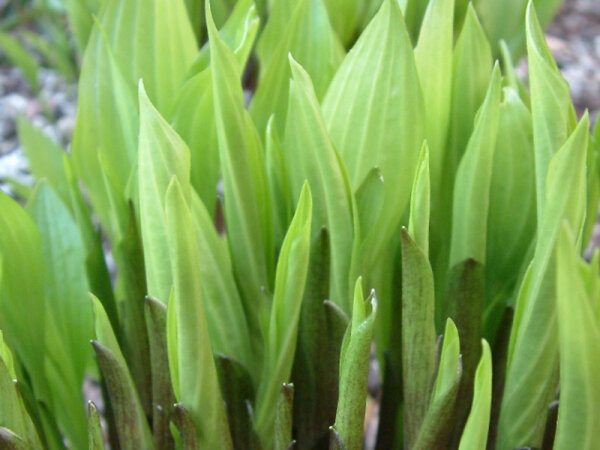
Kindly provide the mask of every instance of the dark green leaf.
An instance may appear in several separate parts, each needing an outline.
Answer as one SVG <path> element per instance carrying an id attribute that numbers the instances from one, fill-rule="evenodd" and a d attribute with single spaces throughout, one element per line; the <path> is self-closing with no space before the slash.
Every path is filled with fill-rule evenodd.
<path id="1" fill-rule="evenodd" d="M 435 374 L 435 354 L 436 340 L 434 320 L 434 287 L 432 271 L 426 256 L 404 228 L 401 233 L 402 237 L 402 353 L 404 413 L 403 417 L 405 446 L 412 448 L 429 406 L 432 386 Z"/>

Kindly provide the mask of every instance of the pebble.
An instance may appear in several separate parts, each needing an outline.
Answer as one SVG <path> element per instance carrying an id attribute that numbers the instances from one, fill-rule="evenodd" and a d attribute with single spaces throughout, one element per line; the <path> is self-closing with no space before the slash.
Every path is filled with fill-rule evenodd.
<path id="1" fill-rule="evenodd" d="M 28 173 L 28 165 L 18 141 L 16 126 L 16 121 L 19 116 L 24 117 L 54 140 L 66 148 L 72 139 L 76 110 L 77 88 L 75 84 L 66 83 L 61 76 L 50 70 L 43 68 L 39 70 L 39 76 L 40 92 L 36 95 L 31 90 L 17 67 L 0 67 L 0 189 L 8 193 L 12 193 L 10 184 L 6 182 L 7 177 L 29 186 L 35 181 Z"/>

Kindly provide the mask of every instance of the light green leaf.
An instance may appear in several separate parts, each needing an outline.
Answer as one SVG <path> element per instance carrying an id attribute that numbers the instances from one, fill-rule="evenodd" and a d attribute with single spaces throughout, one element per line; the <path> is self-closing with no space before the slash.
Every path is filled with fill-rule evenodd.
<path id="1" fill-rule="evenodd" d="M 556 239 L 562 222 L 566 220 L 572 229 L 580 230 L 584 220 L 585 204 L 585 167 L 589 121 L 586 115 L 566 142 L 553 158 L 549 167 L 546 185 L 546 204 L 542 221 L 538 226 L 537 239 L 534 257 L 523 280 L 517 300 L 509 347 L 504 393 L 498 427 L 498 448 L 511 448 L 521 445 L 539 445 L 545 422 L 547 406 L 556 388 L 558 338 L 555 332 L 556 322 L 556 272 L 552 263 Z"/>
<path id="2" fill-rule="evenodd" d="M 296 348 L 298 325 L 308 268 L 310 249 L 310 237 L 312 213 L 312 196 L 308 183 L 305 183 L 300 196 L 294 217 L 288 230 L 282 246 L 277 266 L 274 297 L 268 327 L 268 338 L 266 342 L 266 352 L 262 378 L 258 388 L 255 427 L 265 447 L 269 447 L 272 441 L 275 409 L 282 384 L 288 382 L 290 378 Z"/>
<path id="3" fill-rule="evenodd" d="M 595 298 L 587 288 L 584 276 L 585 271 L 595 269 L 593 265 L 588 266 L 578 255 L 575 237 L 567 225 L 563 222 L 557 240 L 557 297 L 560 363 L 560 403 L 554 448 L 558 450 L 576 448 L 595 448 L 600 446 L 600 437 L 597 431 L 600 427 L 600 416 L 596 413 L 600 400 L 600 385 L 597 380 L 600 375 L 600 324 L 595 309 Z M 590 274 L 598 283 L 598 271 Z"/>
<path id="4" fill-rule="evenodd" d="M 427 256 L 429 247 L 429 236 L 430 214 L 431 195 L 430 180 L 429 147 L 425 141 L 420 153 L 412 189 L 411 196 L 409 219 L 408 231 L 410 235 L 422 252 Z"/>
<path id="5" fill-rule="evenodd" d="M 175 176 L 167 189 L 165 202 L 167 233 L 173 283 L 173 302 L 176 318 L 178 374 L 176 393 L 180 396 L 180 401 L 190 413 L 194 421 L 198 435 L 200 446 L 208 448 L 230 448 L 232 444 L 220 392 L 218 379 L 209 337 L 201 286 L 199 263 L 197 253 L 197 242 L 194 230 L 193 217 L 186 201 L 184 192 Z"/>
<path id="6" fill-rule="evenodd" d="M 301 0 L 294 2 L 283 0 L 275 3 L 267 25 L 257 44 L 257 52 L 261 69 L 257 88 L 250 106 L 250 111 L 260 133 L 262 134 L 270 117 L 274 114 L 278 131 L 282 132 L 286 118 L 290 72 L 288 57 L 289 53 L 302 65 L 312 78 L 317 98 L 322 98 L 344 55 L 343 48 L 331 26 L 326 8 L 322 0 Z"/>
<path id="7" fill-rule="evenodd" d="M 434 318 L 434 305 L 435 301 L 433 275 L 428 259 L 419 246 L 411 237 L 405 228 L 402 228 L 402 352 L 403 384 L 403 408 L 404 442 L 407 447 L 412 448 L 427 412 L 431 396 L 431 391 L 435 373 L 435 354 L 436 340 Z"/>
<path id="8" fill-rule="evenodd" d="M 260 333 L 256 330 L 250 330 L 247 318 L 244 313 L 244 306 L 241 299 L 234 279 L 232 265 L 227 252 L 227 248 L 215 229 L 213 221 L 202 203 L 193 192 L 191 207 L 194 219 L 199 267 L 203 295 L 209 334 L 213 352 L 223 354 L 232 357 L 246 368 L 251 374 L 254 380 L 258 379 L 262 353 Z"/>
<path id="9" fill-rule="evenodd" d="M 352 320 L 346 332 L 342 346 L 340 360 L 340 378 L 338 403 L 335 422 L 333 430 L 338 436 L 339 440 L 348 449 L 362 448 L 363 443 L 363 430 L 367 391 L 367 381 L 370 349 L 376 312 L 376 300 L 369 298 L 365 303 L 362 291 L 362 282 L 359 277 L 355 287 Z"/>
<path id="10" fill-rule="evenodd" d="M 482 354 L 475 375 L 473 401 L 470 413 L 460 441 L 459 450 L 473 450 L 478 449 L 485 450 L 487 443 L 491 406 L 492 382 L 492 364 L 491 351 L 488 342 L 482 339 Z"/>
<path id="11" fill-rule="evenodd" d="M 210 8 L 207 8 L 207 23 L 211 48 L 211 69 L 213 73 L 213 91 L 220 159 L 223 176 L 225 197 L 224 208 L 228 240 L 234 264 L 234 272 L 242 293 L 246 314 L 251 323 L 258 323 L 258 309 L 262 304 L 266 294 L 270 289 L 273 269 L 272 226 L 269 195 L 260 140 L 244 107 L 242 89 L 238 77 L 239 67 L 233 54 L 219 35 L 210 15 Z"/>
<path id="12" fill-rule="evenodd" d="M 330 274 L 331 281 L 329 299 L 346 311 L 350 311 L 349 298 L 349 273 L 353 247 L 353 221 L 350 189 L 345 169 L 329 137 L 322 119 L 320 108 L 309 76 L 294 59 L 290 57 L 293 79 L 290 89 L 289 109 L 286 126 L 284 146 L 285 167 L 295 168 L 289 172 L 293 198 L 298 198 L 305 179 L 308 181 L 314 194 L 312 236 L 316 236 L 323 226 L 327 228 L 330 238 L 331 257 Z"/>
<path id="13" fill-rule="evenodd" d="M 45 281 L 44 262 L 40 235 L 34 222 L 22 207 L 4 193 L 0 191 L 0 257 L 3 263 L 0 290 L 0 325 L 7 343 L 13 350 L 16 357 L 20 360 L 31 377 L 31 387 L 37 397 L 48 401 L 47 381 L 44 375 L 43 363 L 45 355 L 44 341 L 46 309 L 44 279 Z"/>
<path id="14" fill-rule="evenodd" d="M 214 106 L 212 86 L 212 72 L 208 67 L 210 59 L 209 45 L 205 44 L 190 71 L 194 74 L 179 90 L 169 117 L 173 127 L 188 145 L 191 153 L 191 182 L 210 213 L 214 217 L 218 181 L 220 173 L 217 134 L 214 113 Z M 259 26 L 256 9 L 252 0 L 239 1 L 224 27 L 220 32 L 224 40 L 235 53 L 241 71 L 245 66 Z"/>
<path id="15" fill-rule="evenodd" d="M 454 0 L 433 0 L 428 3 L 415 51 L 415 59 L 425 106 L 426 134 L 430 152 L 430 162 L 434 196 L 438 200 L 441 177 L 443 168 L 450 117 L 452 85 L 453 41 Z"/>
<path id="16" fill-rule="evenodd" d="M 344 60 L 331 83 L 323 102 L 323 116 L 332 139 L 346 166 L 352 190 L 356 191 L 372 168 L 378 167 L 384 179 L 384 207 L 370 229 L 360 230 L 364 237 L 362 265 L 371 268 L 395 232 L 409 200 L 412 181 L 418 158 L 418 152 L 424 140 L 424 108 L 412 47 L 397 0 L 385 0 L 379 11 Z M 406 174 L 398 178 L 399 173 Z"/>
<path id="17" fill-rule="evenodd" d="M 41 182 L 33 192 L 28 205 L 28 209 L 37 225 L 42 237 L 42 250 L 46 267 L 45 289 L 48 308 L 46 316 L 46 370 L 53 374 L 47 377 L 54 382 L 49 384 L 53 400 L 51 407 L 59 424 L 73 444 L 79 447 L 87 444 L 85 414 L 81 389 L 86 368 L 91 360 L 91 350 L 88 343 L 93 336 L 93 325 L 92 308 L 87 295 L 89 288 L 86 275 L 85 250 L 80 234 L 67 208 L 58 196 L 47 183 Z"/>
<path id="18" fill-rule="evenodd" d="M 274 225 L 274 240 L 276 244 L 282 242 L 289 223 L 292 216 L 292 202 L 290 188 L 290 178 L 284 160 L 285 160 L 281 142 L 274 121 L 274 116 L 272 116 L 267 124 L 266 133 L 266 167 L 272 206 Z"/>
<path id="19" fill-rule="evenodd" d="M 149 98 L 164 115 L 171 106 L 174 97 L 197 53 L 197 45 L 183 0 L 132 0 L 125 2 L 118 0 L 109 0 L 104 3 L 99 14 L 99 21 L 104 29 L 110 46 L 127 83 L 133 87 L 138 84 L 139 78 L 143 79 Z"/>
<path id="20" fill-rule="evenodd" d="M 169 264 L 169 245 L 167 239 L 166 220 L 164 206 L 164 195 L 173 176 L 188 182 L 190 170 L 190 155 L 187 146 L 151 103 L 146 94 L 144 85 L 140 83 L 139 92 L 140 126 L 138 158 L 138 174 L 140 217 L 148 294 L 166 303 L 172 284 L 172 276 Z M 191 203 L 191 188 L 187 183 L 182 186 L 187 203 Z"/>
<path id="21" fill-rule="evenodd" d="M 526 17 L 527 47 L 534 137 L 538 222 L 541 222 L 546 203 L 546 183 L 548 168 L 552 157 L 564 143 L 574 127 L 576 119 L 574 109 L 571 102 L 569 86 L 558 69 L 546 42 L 535 12 L 533 3 L 529 2 Z"/>
<path id="22" fill-rule="evenodd" d="M 454 50 L 452 76 L 452 100 L 450 134 L 450 148 L 452 152 L 449 161 L 456 165 L 465 149 L 473 128 L 476 114 L 485 97 L 489 82 L 493 63 L 491 51 L 486 35 L 471 4 L 469 4 L 463 27 L 459 36 Z"/>
<path id="23" fill-rule="evenodd" d="M 83 59 L 79 85 L 78 110 L 72 145 L 73 162 L 78 176 L 86 186 L 92 204 L 102 223 L 104 228 L 113 239 L 122 233 L 122 225 L 113 208 L 114 201 L 106 187 L 99 154 L 102 150 L 104 166 L 112 167 L 114 172 L 113 176 L 114 189 L 119 198 L 124 197 L 125 187 L 136 157 L 138 126 L 137 108 L 134 87 L 129 84 L 119 66 L 107 39 L 105 30 L 96 22 Z"/>
<path id="24" fill-rule="evenodd" d="M 64 4 L 67 11 L 68 20 L 80 54 L 83 54 L 87 44 L 93 25 L 93 15 L 97 13 L 100 8 L 101 0 L 65 0 Z"/>
<path id="25" fill-rule="evenodd" d="M 489 207 L 489 193 L 492 176 L 492 166 L 498 128 L 500 98 L 501 94 L 501 82 L 499 66 L 496 66 L 491 78 L 488 91 L 477 117 L 474 129 L 457 171 L 453 197 L 452 235 L 450 253 L 450 268 L 467 259 L 472 258 L 480 263 L 485 264 L 487 219 Z"/>
<path id="26" fill-rule="evenodd" d="M 488 297 L 497 295 L 502 290 L 512 290 L 519 274 L 519 270 L 526 262 L 526 258 L 536 230 L 536 209 L 532 120 L 530 112 L 512 87 L 506 87 L 504 91 L 504 98 L 500 106 L 498 137 L 495 148 L 489 199 L 489 214 L 487 222 L 486 263 L 486 280 Z"/>

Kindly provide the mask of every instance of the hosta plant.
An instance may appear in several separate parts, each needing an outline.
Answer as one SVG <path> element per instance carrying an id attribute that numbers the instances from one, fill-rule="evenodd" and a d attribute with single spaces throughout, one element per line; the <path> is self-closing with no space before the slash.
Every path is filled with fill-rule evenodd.
<path id="1" fill-rule="evenodd" d="M 512 45 L 488 40 L 476 8 L 445 0 L 430 0 L 416 29 L 405 1 L 355 2 L 359 11 L 374 8 L 374 14 L 347 53 L 340 27 L 358 31 L 345 8 L 340 19 L 323 0 L 210 2 L 192 9 L 182 0 L 105 0 L 97 15 L 83 56 L 77 122 L 70 152 L 65 152 L 23 119 L 18 131 L 37 183 L 32 189 L 17 186 L 26 206 L 0 194 L 0 442 L 7 448 L 133 448 L 309 448 L 362 449 L 367 401 L 379 409 L 375 445 L 379 448 L 441 449 L 596 448 L 600 445 L 600 285 L 598 252 L 587 261 L 581 258 L 596 218 L 599 193 L 598 136 L 590 135 L 587 113 L 578 121 L 565 83 L 545 43 L 533 2 L 520 18 L 519 29 L 526 37 L 529 83 L 525 86 L 513 71 Z M 372 352 L 379 363 L 381 385 L 368 397 L 367 380 Z M 100 384 L 103 404 L 85 403 L 81 385 Z M 199 48 L 199 29 L 205 29 L 209 42 Z M 189 12 L 202 10 L 206 20 L 200 20 Z M 494 48 L 501 49 L 501 61 L 494 61 Z"/>

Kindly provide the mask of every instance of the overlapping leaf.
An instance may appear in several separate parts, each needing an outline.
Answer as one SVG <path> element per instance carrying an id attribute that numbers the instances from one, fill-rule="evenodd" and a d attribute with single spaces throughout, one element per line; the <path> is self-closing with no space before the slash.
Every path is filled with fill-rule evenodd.
<path id="1" fill-rule="evenodd" d="M 275 408 L 282 384 L 288 382 L 291 374 L 297 339 L 297 333 L 305 282 L 307 274 L 310 249 L 310 237 L 312 214 L 312 195 L 307 183 L 305 184 L 300 196 L 296 210 L 282 246 L 277 266 L 274 296 L 268 327 L 268 334 L 263 374 L 257 395 L 256 428 L 264 446 L 268 447 L 272 441 Z"/>
<path id="2" fill-rule="evenodd" d="M 424 139 L 423 102 L 411 43 L 397 1 L 385 0 L 377 14 L 363 33 L 336 73 L 323 101 L 323 116 L 332 139 L 346 166 L 352 190 L 356 191 L 372 168 L 378 166 L 384 179 L 383 201 L 386 206 L 370 228 L 360 231 L 365 238 L 363 258 L 365 267 L 372 266 L 377 257 L 392 236 L 408 203 L 410 191 L 419 151 Z"/>
<path id="3" fill-rule="evenodd" d="M 308 73 L 290 56 L 293 78 L 290 90 L 290 96 L 283 153 L 286 167 L 295 168 L 289 172 L 292 197 L 297 198 L 305 180 L 308 180 L 315 199 L 313 206 L 313 224 L 312 235 L 316 236 L 322 227 L 326 227 L 330 237 L 331 256 L 330 275 L 330 299 L 345 311 L 349 311 L 349 275 L 354 234 L 352 208 L 350 189 L 344 167 L 327 133 L 315 92 Z"/>
<path id="4" fill-rule="evenodd" d="M 294 2 L 284 0 L 275 2 L 270 18 L 257 46 L 257 52 L 261 67 L 257 88 L 249 109 L 262 136 L 269 118 L 273 114 L 279 131 L 283 130 L 287 108 L 290 71 L 287 57 L 291 53 L 312 77 L 317 98 L 322 98 L 334 74 L 344 55 L 344 51 L 337 36 L 331 27 L 327 10 L 322 0 L 301 0 Z"/>

